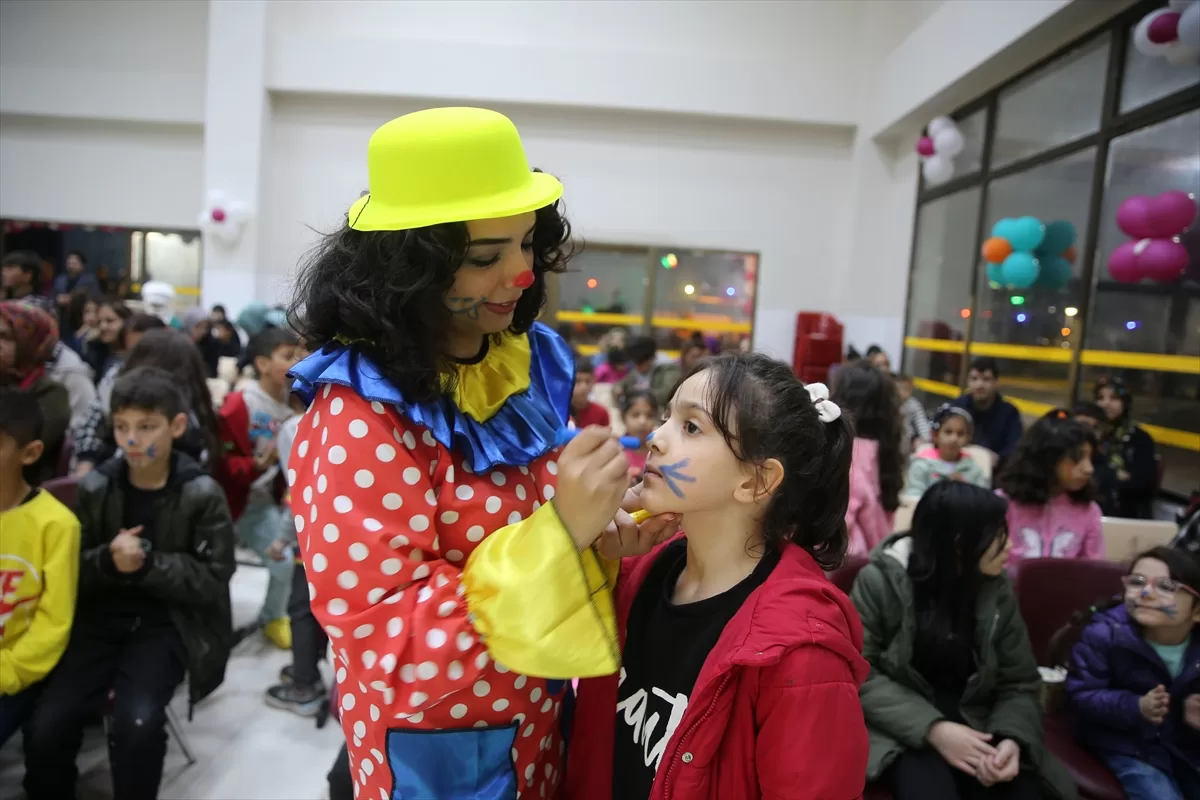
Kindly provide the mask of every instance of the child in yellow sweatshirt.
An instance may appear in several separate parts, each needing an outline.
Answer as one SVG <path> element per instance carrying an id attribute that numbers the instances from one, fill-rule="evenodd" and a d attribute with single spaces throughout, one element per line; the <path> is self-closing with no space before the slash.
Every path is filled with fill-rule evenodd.
<path id="1" fill-rule="evenodd" d="M 0 389 L 0 747 L 17 730 L 31 707 L 35 692 L 31 688 L 48 674 L 62 655 L 69 637 L 75 606 L 80 554 L 80 525 L 74 514 L 46 491 L 31 487 L 24 477 L 25 468 L 37 462 L 42 454 L 42 416 L 36 396 L 5 386 Z"/>

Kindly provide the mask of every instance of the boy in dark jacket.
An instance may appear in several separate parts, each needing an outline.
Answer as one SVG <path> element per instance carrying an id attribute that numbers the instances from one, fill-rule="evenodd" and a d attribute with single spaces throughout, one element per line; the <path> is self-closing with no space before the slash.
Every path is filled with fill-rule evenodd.
<path id="1" fill-rule="evenodd" d="M 75 797 L 76 760 L 85 724 L 103 710 L 110 716 L 109 747 L 114 796 L 127 800 L 157 798 L 166 746 L 165 709 L 187 672 L 192 705 L 214 691 L 223 680 L 232 634 L 228 583 L 234 570 L 232 521 L 221 489 L 193 460 L 171 447 L 187 428 L 186 406 L 169 372 L 150 367 L 134 369 L 115 383 L 111 403 L 114 434 L 124 453 L 105 462 L 81 481 L 77 511 L 81 525 L 81 557 L 77 613 L 67 648 L 34 712 L 25 741 L 26 768 L 25 789 L 30 800 Z"/>

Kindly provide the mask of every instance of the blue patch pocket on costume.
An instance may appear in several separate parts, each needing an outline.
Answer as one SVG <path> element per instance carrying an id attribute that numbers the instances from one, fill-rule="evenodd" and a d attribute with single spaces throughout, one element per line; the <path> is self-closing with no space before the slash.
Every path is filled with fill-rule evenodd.
<path id="1" fill-rule="evenodd" d="M 519 725 L 513 724 L 508 726 L 454 730 L 388 730 L 386 741 L 388 759 L 393 777 L 392 800 L 511 800 L 517 796 L 517 778 L 511 755 Z"/>

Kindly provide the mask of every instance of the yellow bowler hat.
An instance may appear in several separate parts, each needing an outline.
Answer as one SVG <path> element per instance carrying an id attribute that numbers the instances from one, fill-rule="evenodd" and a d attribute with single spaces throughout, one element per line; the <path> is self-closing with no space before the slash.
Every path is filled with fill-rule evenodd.
<path id="1" fill-rule="evenodd" d="M 516 126 L 503 114 L 483 109 L 461 107 L 432 109 L 408 114 L 388 122 L 373 133 L 368 146 L 369 194 L 354 202 L 348 213 L 350 228 L 361 231 L 405 230 L 444 223 L 512 216 L 548 206 L 562 196 L 562 183 L 548 174 L 531 172 Z"/>

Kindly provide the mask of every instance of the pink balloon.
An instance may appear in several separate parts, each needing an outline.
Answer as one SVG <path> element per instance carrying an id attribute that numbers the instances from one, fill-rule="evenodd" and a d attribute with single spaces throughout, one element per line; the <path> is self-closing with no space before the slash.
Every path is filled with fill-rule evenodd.
<path id="1" fill-rule="evenodd" d="M 1197 203 L 1188 193 L 1181 191 L 1168 191 L 1150 199 L 1151 207 L 1150 221 L 1155 230 L 1155 235 L 1163 238 L 1178 235 L 1192 223 L 1197 213 Z"/>
<path id="2" fill-rule="evenodd" d="M 916 147 L 917 152 L 922 156 L 928 157 L 935 154 L 935 146 L 932 138 L 928 136 L 921 136 L 918 141 Z"/>
<path id="3" fill-rule="evenodd" d="M 1137 267 L 1143 277 L 1160 282 L 1176 281 L 1184 272 L 1188 265 L 1188 255 L 1186 249 L 1179 243 L 1166 238 L 1151 240 L 1137 257 Z"/>
<path id="4" fill-rule="evenodd" d="M 1151 198 L 1143 195 L 1135 195 L 1128 198 L 1121 203 L 1117 211 L 1116 220 L 1118 225 L 1123 232 L 1136 239 L 1150 238 L 1155 235 L 1151 221 L 1152 215 Z"/>
<path id="5" fill-rule="evenodd" d="M 1138 267 L 1138 258 L 1135 252 L 1136 242 L 1126 242 L 1114 250 L 1110 255 L 1108 262 L 1108 270 L 1113 279 L 1122 283 L 1137 283 L 1141 277 Z"/>
<path id="6" fill-rule="evenodd" d="M 1160 14 L 1149 24 L 1147 31 L 1147 37 L 1153 44 L 1165 44 L 1175 41 L 1178 37 L 1178 29 L 1181 13 L 1173 11 L 1167 11 L 1166 13 Z"/>

